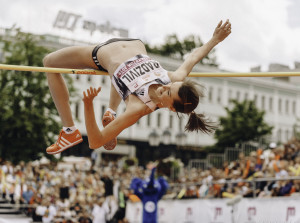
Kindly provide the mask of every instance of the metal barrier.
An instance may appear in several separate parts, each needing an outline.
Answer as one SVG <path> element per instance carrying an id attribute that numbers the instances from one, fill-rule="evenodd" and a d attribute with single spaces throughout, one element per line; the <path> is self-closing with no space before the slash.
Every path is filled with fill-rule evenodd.
<path id="1" fill-rule="evenodd" d="M 248 179 L 227 180 L 225 180 L 222 182 L 217 181 L 213 181 L 209 184 L 211 185 L 220 184 L 228 184 L 247 183 L 251 183 L 253 191 L 257 190 L 256 189 L 256 183 L 259 182 L 271 182 L 276 181 L 274 182 L 280 181 L 299 180 L 300 180 L 300 176 L 288 176 L 290 177 L 278 178 L 273 177 L 271 178 L 254 178 L 250 180 Z M 192 186 L 200 186 L 203 184 L 202 181 L 200 182 L 194 182 L 188 183 L 190 182 L 184 183 L 170 183 L 170 188 L 175 187 L 183 188 L 183 186 L 187 187 Z M 256 195 L 254 192 L 253 195 L 254 199 L 256 196 Z"/>
<path id="2" fill-rule="evenodd" d="M 239 154 L 242 152 L 241 149 L 235 148 L 226 148 L 225 150 L 224 157 L 225 155 L 225 160 L 229 162 L 231 162 L 237 160 L 239 158 Z"/>
<path id="3" fill-rule="evenodd" d="M 208 169 L 208 161 L 205 159 L 194 159 L 190 160 L 188 165 L 188 169 L 192 169 L 194 168 L 204 170 Z"/>
<path id="4" fill-rule="evenodd" d="M 218 168 L 222 168 L 223 166 L 224 161 L 225 159 L 225 155 L 223 154 L 213 153 L 211 153 L 207 155 L 207 158 L 208 164 L 212 165 L 214 167 Z"/>
<path id="5" fill-rule="evenodd" d="M 249 144 L 251 143 L 247 144 L 249 143 L 244 143 L 243 145 L 242 143 L 241 150 L 244 154 L 245 156 L 249 156 L 251 152 L 256 151 L 257 151 L 258 147 L 259 149 L 260 147 L 258 142 L 257 145 Z"/>
<path id="6" fill-rule="evenodd" d="M 258 142 L 247 142 L 242 144 L 241 144 L 240 148 L 226 148 L 224 152 L 225 153 L 209 153 L 206 158 L 207 159 L 193 159 L 189 161 L 188 168 L 191 169 L 193 168 L 205 170 L 211 168 L 211 167 L 222 168 L 223 166 L 224 161 L 232 162 L 233 161 L 238 160 L 240 153 L 242 153 L 246 156 L 249 156 L 253 151 L 257 152 L 257 149 L 262 148 L 262 145 Z"/>

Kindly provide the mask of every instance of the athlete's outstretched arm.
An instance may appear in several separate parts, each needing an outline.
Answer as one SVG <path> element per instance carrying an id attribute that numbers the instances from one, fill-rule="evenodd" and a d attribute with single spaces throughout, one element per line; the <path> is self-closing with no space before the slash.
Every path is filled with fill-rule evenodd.
<path id="1" fill-rule="evenodd" d="M 139 119 L 133 114 L 127 110 L 118 117 L 113 121 L 106 126 L 103 130 L 100 130 L 96 122 L 93 104 L 94 99 L 98 94 L 101 90 L 100 86 L 98 89 L 90 87 L 87 92 L 83 92 L 84 111 L 85 119 L 85 123 L 88 137 L 89 147 L 92 149 L 96 149 L 102 146 L 111 140 L 116 137 L 125 129 L 135 123 Z"/>
<path id="2" fill-rule="evenodd" d="M 207 43 L 200 47 L 195 49 L 194 50 L 187 58 L 179 68 L 172 74 L 171 79 L 172 82 L 179 81 L 183 81 L 189 74 L 192 70 L 194 66 L 202 60 L 214 47 L 225 39 L 231 32 L 231 24 L 228 19 L 223 25 L 221 20 L 215 29 L 215 30 L 212 37 Z"/>
<path id="3" fill-rule="evenodd" d="M 94 110 L 93 103 L 94 98 L 96 97 L 101 90 L 101 86 L 97 89 L 91 87 L 90 89 L 87 89 L 87 93 L 85 92 L 83 92 L 84 111 L 85 119 L 85 123 L 88 137 L 89 145 L 90 148 L 96 148 L 94 144 L 93 146 L 93 143 L 90 143 L 90 138 L 92 139 L 98 137 L 96 138 L 101 138 L 102 136 L 101 132 L 99 128 L 96 123 Z"/>

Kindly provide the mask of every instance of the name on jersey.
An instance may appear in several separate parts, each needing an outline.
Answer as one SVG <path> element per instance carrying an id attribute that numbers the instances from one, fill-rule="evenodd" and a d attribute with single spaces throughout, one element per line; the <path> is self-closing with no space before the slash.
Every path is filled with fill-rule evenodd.
<path id="1" fill-rule="evenodd" d="M 117 76 L 123 80 L 125 80 L 129 83 L 136 79 L 136 78 L 146 74 L 156 69 L 161 68 L 159 63 L 150 59 L 151 58 L 142 58 L 135 60 L 125 66 L 118 72 Z"/>

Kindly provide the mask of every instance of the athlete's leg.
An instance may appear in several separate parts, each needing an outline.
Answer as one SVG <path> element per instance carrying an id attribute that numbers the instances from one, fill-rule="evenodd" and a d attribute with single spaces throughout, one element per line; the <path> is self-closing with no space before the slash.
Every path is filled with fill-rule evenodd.
<path id="1" fill-rule="evenodd" d="M 81 135 L 78 129 L 74 125 L 72 114 L 69 103 L 69 94 L 68 89 L 63 78 L 61 74 L 57 73 L 47 73 L 47 77 L 50 90 L 52 97 L 57 109 L 63 125 L 64 129 L 60 133 L 57 142 L 46 149 L 48 154 L 56 154 L 61 152 L 69 148 L 82 142 L 83 140 Z M 97 68 L 92 59 L 91 54 L 93 47 L 69 47 L 57 51 L 50 54 L 45 57 L 43 61 L 45 67 L 72 68 L 76 69 L 87 68 L 92 68 L 97 69 Z"/>
<path id="2" fill-rule="evenodd" d="M 97 69 L 97 68 L 92 59 L 91 56 L 92 49 L 95 47 L 91 46 L 76 46 L 74 47 L 68 47 L 51 53 L 44 58 L 43 62 L 45 67 L 70 68 L 78 69 L 87 68 L 92 68 Z M 70 107 L 69 102 L 69 94 L 68 89 L 63 78 L 61 74 L 57 73 L 47 73 L 47 77 L 50 91 L 55 104 L 61 119 L 63 126 L 73 126 L 74 124 Z"/>

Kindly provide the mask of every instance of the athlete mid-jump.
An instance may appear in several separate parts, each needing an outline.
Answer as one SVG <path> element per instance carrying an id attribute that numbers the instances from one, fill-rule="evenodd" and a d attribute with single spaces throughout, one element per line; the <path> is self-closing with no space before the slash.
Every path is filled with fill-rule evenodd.
<path id="1" fill-rule="evenodd" d="M 90 149 L 95 149 L 103 146 L 107 149 L 113 149 L 117 142 L 116 138 L 123 130 L 137 122 L 140 118 L 160 108 L 167 108 L 172 111 L 187 114 L 190 118 L 185 128 L 189 131 L 199 130 L 207 133 L 212 131 L 215 127 L 201 114 L 196 114 L 194 111 L 203 95 L 201 90 L 196 83 L 186 78 L 192 70 L 192 68 L 210 52 L 215 46 L 226 38 L 231 32 L 231 25 L 228 19 L 224 24 L 221 20 L 216 28 L 210 40 L 202 46 L 196 49 L 191 53 L 177 70 L 173 72 L 165 70 L 159 63 L 148 56 L 144 45 L 142 41 L 138 39 L 112 39 L 96 46 L 74 46 L 61 49 L 46 56 L 43 61 L 45 67 L 52 67 L 77 69 L 92 68 L 106 71 L 110 74 L 112 85 L 110 93 L 110 100 L 109 107 L 104 116 L 102 121 L 104 129 L 100 130 L 96 123 L 93 105 L 93 100 L 102 88 L 90 88 L 85 92 L 83 97 L 85 116 L 85 121 Z M 52 97 L 54 101 L 62 122 L 63 128 L 56 143 L 47 148 L 47 154 L 56 154 L 83 141 L 79 130 L 75 127 L 69 104 L 69 94 L 65 83 L 60 73 L 47 73 L 48 82 Z M 117 117 L 115 111 L 116 111 L 122 99 L 126 102 L 126 111 Z"/>

